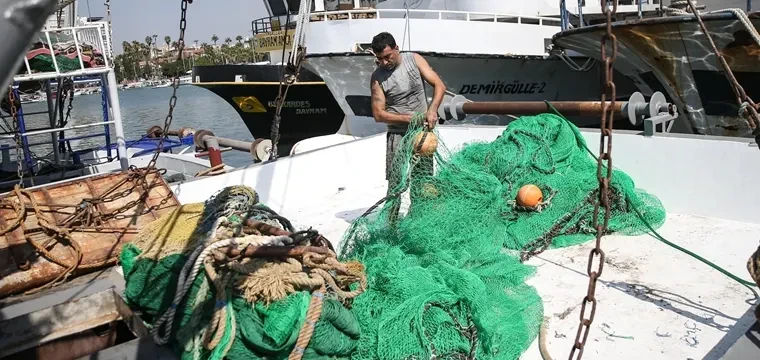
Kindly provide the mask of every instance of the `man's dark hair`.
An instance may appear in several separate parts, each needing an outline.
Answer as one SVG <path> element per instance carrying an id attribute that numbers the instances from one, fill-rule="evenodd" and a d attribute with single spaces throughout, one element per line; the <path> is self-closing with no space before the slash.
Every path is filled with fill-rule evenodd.
<path id="1" fill-rule="evenodd" d="M 394 38 L 390 33 L 386 32 L 382 32 L 373 37 L 371 47 L 374 53 L 377 54 L 381 53 L 385 48 L 387 46 L 393 49 L 397 46 L 396 42 Z"/>

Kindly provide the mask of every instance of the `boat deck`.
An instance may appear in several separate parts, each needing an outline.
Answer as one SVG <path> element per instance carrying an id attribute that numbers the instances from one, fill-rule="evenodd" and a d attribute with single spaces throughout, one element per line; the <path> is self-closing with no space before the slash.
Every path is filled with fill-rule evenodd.
<path id="1" fill-rule="evenodd" d="M 661 242 L 649 234 L 638 236 L 605 236 L 602 247 L 606 253 L 604 270 L 596 290 L 598 306 L 583 359 L 637 359 L 644 355 L 649 359 L 725 359 L 726 351 L 755 323 L 752 307 L 754 297 L 748 289 L 693 258 Z M 537 266 L 537 274 L 527 282 L 536 288 L 543 300 L 545 316 L 550 319 L 546 327 L 546 345 L 554 359 L 566 357 L 576 336 L 579 321 L 581 300 L 587 291 L 588 279 L 586 272 L 589 251 L 593 245 L 589 242 L 579 246 L 549 250 L 529 260 L 528 264 Z M 671 213 L 658 231 L 664 238 L 696 253 L 744 279 L 750 280 L 745 263 L 760 241 L 760 225 L 729 221 L 697 216 Z M 349 224 L 387 193 L 384 180 L 372 183 L 343 187 L 283 214 L 293 221 L 294 225 L 306 228 L 310 226 L 320 231 L 337 246 Z M 537 340 L 523 356 L 524 360 L 541 359 Z"/>
<path id="2" fill-rule="evenodd" d="M 633 237 L 605 236 L 603 247 L 607 255 L 605 267 L 596 290 L 598 306 L 583 359 L 637 359 L 644 356 L 648 359 L 760 359 L 760 335 L 746 332 L 755 322 L 752 312 L 756 301 L 750 291 L 717 271 L 647 235 Z M 659 232 L 667 239 L 701 255 L 743 279 L 750 280 L 745 264 L 760 242 L 760 223 L 756 215 L 760 209 L 760 193 L 752 191 L 760 174 L 760 157 L 756 146 L 747 140 L 671 134 L 646 137 L 634 132 L 618 131 L 615 135 L 615 166 L 629 174 L 638 187 L 658 197 L 669 214 Z M 210 178 L 176 186 L 174 190 L 181 203 L 204 201 L 213 190 L 244 183 L 259 191 L 261 200 L 300 227 L 317 229 L 337 246 L 350 223 L 387 194 L 384 177 L 385 136 L 378 135 L 229 173 L 223 178 Z M 554 360 L 566 357 L 574 341 L 579 321 L 580 304 L 587 291 L 588 281 L 586 271 L 591 242 L 579 246 L 546 251 L 528 262 L 537 267 L 537 274 L 528 281 L 542 297 L 547 318 L 546 344 Z M 449 149 L 455 150 L 465 143 L 478 140 L 491 141 L 504 130 L 496 127 L 441 127 L 438 136 Z M 599 140 L 598 131 L 580 130 L 594 152 Z M 536 340 L 523 356 L 525 360 L 542 359 Z"/>

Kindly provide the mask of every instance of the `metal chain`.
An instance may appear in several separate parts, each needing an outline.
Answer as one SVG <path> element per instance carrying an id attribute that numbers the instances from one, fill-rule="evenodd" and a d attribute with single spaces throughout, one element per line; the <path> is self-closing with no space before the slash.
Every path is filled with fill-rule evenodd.
<path id="1" fill-rule="evenodd" d="M 12 122 L 15 144 L 15 148 L 17 164 L 17 175 L 19 179 L 19 186 L 23 187 L 23 162 L 21 154 L 21 150 L 22 146 L 21 139 L 19 132 L 17 113 L 17 109 L 15 103 L 15 96 L 12 84 L 9 88 L 8 96 L 10 109 L 11 109 Z"/>
<path id="2" fill-rule="evenodd" d="M 601 0 L 601 5 L 606 16 L 606 32 L 601 41 L 601 59 L 605 66 L 605 91 L 601 96 L 602 105 L 600 149 L 597 165 L 597 175 L 599 183 L 599 201 L 595 203 L 593 219 L 593 225 L 596 231 L 595 247 L 590 251 L 587 269 L 589 280 L 587 292 L 582 301 L 580 313 L 580 321 L 575 341 L 569 355 L 569 359 L 572 360 L 577 351 L 577 359 L 581 359 L 596 311 L 597 303 L 595 296 L 596 284 L 603 271 L 605 254 L 601 247 L 601 241 L 607 229 L 610 215 L 609 187 L 611 183 L 612 171 L 612 137 L 616 92 L 613 76 L 613 64 L 617 55 L 617 41 L 615 36 L 612 32 L 612 19 L 617 10 L 617 1 L 612 1 L 611 9 L 606 0 Z M 610 56 L 607 55 L 607 41 L 613 42 Z M 599 224 L 599 213 L 602 206 L 604 211 L 602 224 Z M 598 264 L 596 270 L 592 270 L 594 261 L 598 256 Z M 588 304 L 591 304 L 590 313 L 585 317 Z M 606 165 L 606 174 L 602 171 Z"/>
<path id="3" fill-rule="evenodd" d="M 153 156 L 147 167 L 149 168 L 154 167 L 158 157 L 162 151 L 165 140 L 168 136 L 168 132 L 173 119 L 173 113 L 176 106 L 177 98 L 177 90 L 179 86 L 181 73 L 176 73 L 172 82 L 172 95 L 169 102 L 169 110 L 165 120 L 163 130 L 156 151 Z M 182 61 L 182 55 L 185 45 L 184 39 L 186 27 L 186 17 L 187 5 L 193 1 L 191 0 L 181 0 L 181 7 L 180 32 L 178 42 L 178 61 Z"/>
<path id="4" fill-rule="evenodd" d="M 65 127 L 68 123 L 73 106 L 73 100 L 75 91 L 74 86 L 73 78 L 66 78 L 61 82 L 65 82 L 65 86 L 68 90 L 68 105 L 66 115 L 61 127 Z M 64 153 L 68 150 L 69 153 L 73 153 L 70 141 L 66 141 L 65 143 L 61 143 L 59 147 L 60 152 Z M 60 131 L 59 136 L 62 139 L 64 135 L 64 131 Z M 59 93 L 63 94 L 64 89 L 62 85 L 62 89 Z"/>
<path id="5" fill-rule="evenodd" d="M 742 86 L 738 82 L 733 73 L 729 65 L 716 46 L 714 42 L 692 0 L 687 0 L 689 6 L 700 26 L 721 66 L 727 79 L 731 84 L 737 102 L 740 107 L 740 116 L 744 117 L 746 113 L 749 113 L 749 118 L 746 119 L 749 127 L 753 132 L 756 137 L 756 143 L 760 148 L 760 119 L 760 115 L 757 110 L 758 106 L 746 93 Z"/>

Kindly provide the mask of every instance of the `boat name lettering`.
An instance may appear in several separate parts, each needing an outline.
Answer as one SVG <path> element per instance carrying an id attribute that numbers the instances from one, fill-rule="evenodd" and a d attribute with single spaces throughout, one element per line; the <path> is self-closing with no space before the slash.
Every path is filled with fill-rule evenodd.
<path id="1" fill-rule="evenodd" d="M 501 81 L 494 81 L 490 84 L 467 84 L 462 86 L 459 92 L 460 95 L 471 94 L 529 94 L 544 93 L 544 89 L 546 86 L 546 82 L 522 83 L 517 80 L 510 83 Z"/>
<path id="2" fill-rule="evenodd" d="M 266 51 L 280 50 L 284 47 L 292 45 L 293 37 L 293 31 L 289 30 L 286 35 L 284 31 L 277 31 L 269 33 L 264 34 L 260 34 L 256 36 L 256 43 L 257 50 Z"/>
<path id="3" fill-rule="evenodd" d="M 296 109 L 296 115 L 310 115 L 323 114 L 327 114 L 328 112 L 326 108 L 298 108 L 300 109 Z"/>
<path id="4" fill-rule="evenodd" d="M 285 101 L 283 104 L 283 108 L 311 108 L 311 105 L 309 101 Z M 267 105 L 271 108 L 275 108 L 276 106 L 276 102 L 274 101 L 269 101 Z"/>

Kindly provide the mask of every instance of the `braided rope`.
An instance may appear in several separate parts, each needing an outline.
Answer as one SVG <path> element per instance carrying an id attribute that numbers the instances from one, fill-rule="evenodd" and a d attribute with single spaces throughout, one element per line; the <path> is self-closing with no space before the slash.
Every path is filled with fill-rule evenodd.
<path id="1" fill-rule="evenodd" d="M 289 355 L 288 360 L 301 360 L 308 345 L 313 335 L 316 325 L 316 323 L 321 315 L 323 305 L 324 297 L 326 290 L 324 284 L 319 289 L 312 294 L 311 300 L 307 312 L 305 321 L 301 328 L 294 348 Z"/>
<path id="2" fill-rule="evenodd" d="M 240 238 L 234 238 L 223 240 L 217 240 L 217 234 L 221 224 L 228 221 L 226 217 L 220 217 L 215 222 L 207 242 L 209 245 L 205 247 L 198 247 L 193 252 L 180 273 L 178 281 L 177 291 L 173 300 L 169 308 L 156 322 L 153 329 L 151 330 L 151 334 L 157 344 L 163 345 L 169 342 L 172 327 L 177 308 L 184 297 L 187 293 L 198 274 L 204 261 L 213 251 L 223 247 L 233 246 L 238 247 L 238 246 L 245 247 L 249 245 L 274 245 L 287 244 L 291 239 L 286 236 L 267 236 L 251 235 Z M 166 331 L 162 334 L 162 329 L 166 326 Z"/>

